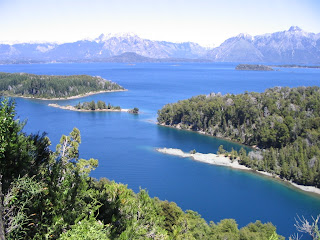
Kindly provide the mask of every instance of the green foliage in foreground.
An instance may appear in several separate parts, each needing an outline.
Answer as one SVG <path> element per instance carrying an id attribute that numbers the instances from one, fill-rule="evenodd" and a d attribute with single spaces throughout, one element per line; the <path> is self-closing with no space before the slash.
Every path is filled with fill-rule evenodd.
<path id="1" fill-rule="evenodd" d="M 210 225 L 197 213 L 191 210 L 183 211 L 174 202 L 162 201 L 157 198 L 151 198 L 145 190 L 135 193 L 125 185 L 116 183 L 106 179 L 94 180 L 88 174 L 97 167 L 98 161 L 94 159 L 87 160 L 79 158 L 78 150 L 81 139 L 79 130 L 75 128 L 68 136 L 63 135 L 54 152 L 48 150 L 50 143 L 46 136 L 35 141 L 33 135 L 29 136 L 22 132 L 22 126 L 20 122 L 14 119 L 14 104 L 7 101 L 2 101 L 0 107 L 1 134 L 0 150 L 0 176 L 4 175 L 4 198 L 0 201 L 4 206 L 3 213 L 0 203 L 0 216 L 4 215 L 0 222 L 0 228 L 4 227 L 6 239 L 165 239 L 263 239 L 267 240 L 284 239 L 276 234 L 276 228 L 271 223 L 263 224 L 259 221 L 252 223 L 240 229 L 235 221 L 231 219 L 225 219 L 217 223 L 210 222 Z M 32 148 L 22 148 L 23 154 L 17 153 L 21 144 L 20 137 Z M 24 166 L 27 168 L 19 175 L 16 169 L 11 166 Z M 17 156 L 9 162 L 5 156 L 12 155 Z"/>
<path id="2" fill-rule="evenodd" d="M 179 126 L 184 129 L 191 129 L 197 131 L 202 131 L 210 135 L 231 140 L 251 146 L 255 145 L 264 150 L 242 154 L 241 163 L 252 168 L 274 173 L 286 179 L 300 184 L 320 187 L 320 87 L 281 88 L 276 87 L 261 93 L 254 92 L 235 95 L 231 94 L 224 95 L 218 94 L 203 95 L 164 106 L 158 113 L 158 123 L 166 125 Z"/>
<path id="3" fill-rule="evenodd" d="M 31 97 L 42 98 L 64 98 L 84 94 L 91 92 L 115 90 L 123 90 L 124 88 L 117 84 L 99 77 L 94 77 L 86 75 L 57 76 L 51 75 L 39 75 L 23 73 L 2 73 L 0 75 L 0 95 Z"/>

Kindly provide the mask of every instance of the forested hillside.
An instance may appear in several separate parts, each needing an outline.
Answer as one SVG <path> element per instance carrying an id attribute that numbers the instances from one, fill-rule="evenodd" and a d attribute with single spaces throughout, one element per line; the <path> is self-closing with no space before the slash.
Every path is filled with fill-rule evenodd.
<path id="1" fill-rule="evenodd" d="M 31 97 L 42 98 L 65 98 L 93 92 L 103 91 L 122 90 L 125 89 L 117 84 L 99 77 L 94 77 L 86 75 L 57 76 L 51 75 L 39 75 L 23 73 L 0 73 L 0 95 Z"/>
<path id="2" fill-rule="evenodd" d="M 255 146 L 263 150 L 253 151 L 248 154 L 242 151 L 241 163 L 252 168 L 277 174 L 286 179 L 300 184 L 320 187 L 320 87 L 314 87 L 284 88 L 276 87 L 267 90 L 263 93 L 247 92 L 238 95 L 230 94 L 223 95 L 219 94 L 201 95 L 172 104 L 168 104 L 158 111 L 158 120 L 159 124 L 197 131 L 202 131 L 210 135 L 231 140 L 251 146 Z"/>
<path id="3" fill-rule="evenodd" d="M 125 185 L 104 179 L 97 180 L 90 177 L 89 173 L 98 166 L 98 160 L 92 159 L 80 159 L 78 150 L 81 139 L 79 130 L 74 128 L 68 137 L 63 135 L 54 152 L 50 150 L 50 141 L 45 134 L 33 134 L 29 135 L 23 132 L 23 124 L 15 119 L 15 108 L 13 103 L 3 99 L 0 106 L 0 181 L 0 220 L 0 234 L 5 233 L 6 239 L 121 239 L 253 239 L 273 240 L 284 239 L 276 234 L 276 228 L 270 223 L 263 224 L 259 221 L 249 224 L 239 230 L 237 223 L 232 219 L 225 219 L 217 223 L 210 222 L 210 225 L 196 212 L 189 210 L 184 212 L 174 202 L 162 201 L 157 198 L 150 198 L 145 189 L 135 193 Z"/>
<path id="4" fill-rule="evenodd" d="M 0 200 L 0 229 L 4 231 L 7 239 L 241 239 L 283 239 L 276 234 L 276 229 L 271 223 L 263 224 L 258 221 L 240 229 L 235 221 L 231 219 L 225 219 L 216 224 L 211 222 L 209 225 L 198 213 L 190 210 L 184 212 L 175 203 L 151 198 L 145 190 L 135 193 L 125 185 L 104 179 L 94 180 L 88 174 L 98 166 L 98 160 L 92 159 L 88 160 L 80 159 L 78 149 L 81 139 L 79 130 L 74 128 L 69 136 L 62 136 L 55 152 L 49 150 L 50 140 L 43 134 L 27 134 L 22 131 L 23 124 L 15 119 L 15 108 L 13 103 L 3 99 L 0 105 L 0 181 L 0 196 L 4 195 Z"/>

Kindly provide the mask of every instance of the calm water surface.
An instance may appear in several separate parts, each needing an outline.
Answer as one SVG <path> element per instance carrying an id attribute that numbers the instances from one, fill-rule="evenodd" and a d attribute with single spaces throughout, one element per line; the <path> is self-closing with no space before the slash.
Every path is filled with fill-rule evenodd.
<path id="1" fill-rule="evenodd" d="M 176 202 L 183 210 L 190 209 L 197 211 L 207 220 L 217 222 L 224 218 L 234 218 L 241 227 L 258 219 L 264 222 L 271 222 L 277 226 L 279 233 L 288 236 L 295 232 L 294 219 L 297 214 L 307 216 L 320 214 L 320 198 L 302 193 L 276 181 L 250 173 L 217 166 L 209 165 L 182 158 L 162 154 L 155 151 L 155 147 L 171 147 L 189 151 L 193 149 L 203 153 L 216 152 L 221 143 L 227 149 L 240 149 L 239 145 L 191 132 L 173 129 L 156 125 L 157 110 L 167 103 L 174 102 L 193 96 L 212 92 L 231 93 L 242 93 L 246 91 L 262 92 L 267 88 L 278 86 L 320 86 L 320 69 L 283 69 L 273 72 L 234 71 L 236 64 L 221 63 L 209 64 L 138 64 L 134 65 L 103 63 L 93 63 L 89 64 L 44 64 L 22 65 L 0 65 L 0 71 L 9 72 L 24 72 L 38 74 L 68 75 L 73 74 L 85 74 L 104 77 L 118 83 L 130 91 L 94 95 L 84 98 L 65 101 L 47 101 L 16 99 L 18 116 L 22 119 L 29 119 L 24 131 L 31 132 L 46 131 L 55 146 L 62 134 L 68 134 L 74 126 L 80 129 L 82 137 L 82 144 L 80 148 L 81 158 L 99 158 L 99 166 L 91 175 L 96 178 L 105 177 L 126 184 L 137 192 L 139 187 L 148 189 L 150 195 Z M 96 113 L 75 112 L 48 107 L 47 103 L 72 104 L 92 100 L 101 100 L 126 108 L 138 107 L 143 114 L 135 115 L 124 113 L 112 113 L 108 112 Z"/>

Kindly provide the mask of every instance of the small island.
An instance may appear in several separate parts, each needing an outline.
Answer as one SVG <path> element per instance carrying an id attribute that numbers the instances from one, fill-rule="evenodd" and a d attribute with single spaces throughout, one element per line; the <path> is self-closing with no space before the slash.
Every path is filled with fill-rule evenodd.
<path id="1" fill-rule="evenodd" d="M 237 65 L 235 69 L 237 70 L 252 71 L 274 71 L 274 69 L 270 67 L 265 65 L 251 64 L 241 64 Z"/>
<path id="2" fill-rule="evenodd" d="M 39 75 L 23 73 L 2 73 L 0 75 L 0 95 L 16 97 L 31 98 L 43 100 L 61 100 L 78 98 L 94 94 L 118 91 L 125 91 L 126 89 L 116 83 L 102 78 L 98 76 L 78 75 L 63 76 L 51 75 Z"/>
<path id="3" fill-rule="evenodd" d="M 48 104 L 48 106 L 54 107 L 62 109 L 74 111 L 89 112 L 94 112 L 92 111 L 99 112 L 126 112 L 130 113 L 137 114 L 139 113 L 139 109 L 135 107 L 136 108 L 130 109 L 123 109 L 119 106 L 114 106 L 109 103 L 107 104 L 103 101 L 99 100 L 97 103 L 94 101 L 80 103 L 80 102 L 74 106 L 69 106 L 71 105 L 64 106 L 56 104 Z"/>

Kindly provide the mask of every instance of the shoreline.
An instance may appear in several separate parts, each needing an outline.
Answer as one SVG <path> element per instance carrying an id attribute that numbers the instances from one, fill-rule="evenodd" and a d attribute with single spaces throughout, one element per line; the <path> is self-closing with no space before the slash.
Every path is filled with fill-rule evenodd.
<path id="1" fill-rule="evenodd" d="M 51 103 L 52 104 L 48 104 L 48 106 L 58 108 L 65 110 L 75 111 L 80 112 L 129 112 L 130 109 L 119 109 L 121 110 L 115 109 L 102 109 L 90 110 L 82 109 L 78 109 L 74 107 L 69 105 L 65 106 L 62 106 L 57 104 Z"/>
<path id="2" fill-rule="evenodd" d="M 257 150 L 256 146 L 249 146 L 242 143 L 237 142 L 233 140 L 221 137 L 214 136 L 205 132 L 200 130 L 201 131 L 195 131 L 189 128 L 190 129 L 187 129 L 181 128 L 179 124 L 175 125 L 167 125 L 163 123 L 156 122 L 156 124 L 160 126 L 167 127 L 180 130 L 185 131 L 191 132 L 203 135 L 218 139 L 228 142 L 237 144 L 242 146 L 246 148 L 252 149 L 253 150 Z"/>
<path id="3" fill-rule="evenodd" d="M 300 185 L 288 180 L 282 179 L 277 175 L 270 173 L 262 171 L 257 171 L 253 169 L 247 167 L 238 163 L 238 160 L 231 161 L 228 157 L 211 153 L 207 154 L 200 153 L 196 153 L 192 154 L 183 152 L 181 149 L 169 148 L 156 148 L 155 150 L 161 153 L 166 154 L 177 156 L 185 158 L 191 158 L 192 160 L 201 162 L 214 165 L 229 167 L 234 169 L 241 170 L 249 171 L 253 173 L 260 174 L 287 184 L 291 187 L 296 189 L 301 190 L 310 194 L 320 196 L 320 189 L 313 186 L 308 186 Z"/>
<path id="4" fill-rule="evenodd" d="M 252 169 L 247 167 L 243 165 L 240 165 L 237 160 L 231 161 L 229 158 L 222 155 L 219 155 L 211 153 L 207 154 L 199 153 L 193 153 L 195 154 L 190 153 L 186 153 L 181 150 L 182 149 L 168 148 L 156 148 L 156 151 L 166 154 L 177 156 L 185 158 L 191 158 L 195 161 L 197 161 L 209 164 L 221 166 L 230 167 L 235 169 L 251 171 Z"/>
<path id="5" fill-rule="evenodd" d="M 120 89 L 118 90 L 107 90 L 91 92 L 86 93 L 78 95 L 68 97 L 64 98 L 39 98 L 35 97 L 21 96 L 16 96 L 12 95 L 11 97 L 15 97 L 29 99 L 41 100 L 48 101 L 53 100 L 51 101 L 67 100 L 76 99 L 93 95 L 104 93 L 115 92 L 119 92 L 128 91 L 128 89 Z"/>

